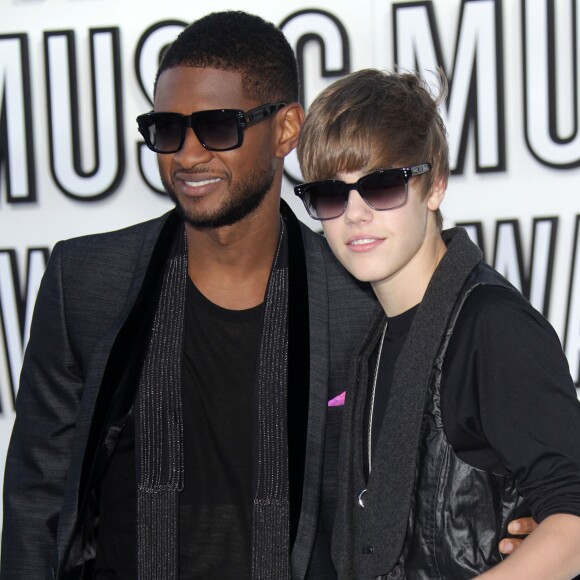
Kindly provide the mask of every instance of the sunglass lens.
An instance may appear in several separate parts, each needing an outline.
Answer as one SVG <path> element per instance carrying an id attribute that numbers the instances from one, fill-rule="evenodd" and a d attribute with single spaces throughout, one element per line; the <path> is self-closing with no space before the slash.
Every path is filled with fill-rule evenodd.
<path id="1" fill-rule="evenodd" d="M 166 114 L 161 113 L 155 115 L 154 121 L 149 127 L 149 139 L 154 149 L 161 153 L 167 153 L 176 152 L 181 147 L 184 128 L 185 118 L 175 114 L 170 113 Z"/>
<path id="2" fill-rule="evenodd" d="M 313 184 L 305 190 L 304 195 L 305 202 L 312 216 L 319 219 L 331 219 L 340 216 L 344 212 L 346 199 L 344 188 L 342 182 L 327 181 Z"/>
<path id="3" fill-rule="evenodd" d="M 360 186 L 368 203 L 376 210 L 384 210 L 393 209 L 403 205 L 406 200 L 406 193 L 405 178 L 403 172 L 395 170 L 392 172 L 376 172 L 367 176 L 361 180 Z"/>
<path id="4" fill-rule="evenodd" d="M 193 117 L 193 127 L 199 139 L 208 149 L 218 151 L 232 149 L 241 145 L 241 130 L 238 119 L 239 115 L 237 111 L 233 110 L 218 110 L 214 111 L 207 111 Z"/>

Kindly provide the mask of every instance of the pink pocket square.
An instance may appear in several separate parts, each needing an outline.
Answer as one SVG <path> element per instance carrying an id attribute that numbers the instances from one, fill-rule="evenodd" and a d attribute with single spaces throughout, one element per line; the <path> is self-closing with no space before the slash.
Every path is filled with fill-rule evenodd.
<path id="1" fill-rule="evenodd" d="M 345 391 L 328 401 L 328 407 L 333 407 L 344 406 L 345 403 L 346 391 Z"/>

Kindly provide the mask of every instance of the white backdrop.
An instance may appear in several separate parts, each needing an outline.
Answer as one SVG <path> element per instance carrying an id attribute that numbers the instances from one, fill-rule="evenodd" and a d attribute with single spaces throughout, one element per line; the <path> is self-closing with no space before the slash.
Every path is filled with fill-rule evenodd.
<path id="1" fill-rule="evenodd" d="M 385 0 L 330 0 L 284 3 L 249 0 L 242 7 L 280 25 L 297 52 L 303 76 L 304 99 L 306 106 L 321 88 L 348 72 L 367 67 L 390 69 L 396 63 L 408 69 L 434 70 L 439 63 L 450 78 L 450 100 L 442 112 L 448 125 L 453 173 L 443 208 L 446 225 L 466 224 L 488 260 L 511 280 L 553 324 L 563 343 L 575 382 L 580 383 L 580 99 L 578 90 L 580 53 L 580 8 L 574 0 L 556 0 L 553 12 L 549 0 L 443 0 L 404 3 Z M 14 397 L 36 291 L 52 246 L 60 239 L 118 228 L 159 215 L 171 207 L 158 190 L 155 156 L 145 149 L 136 130 L 135 115 L 150 110 L 151 87 L 160 51 L 186 24 L 208 11 L 191 1 L 147 2 L 108 0 L 0 0 L 0 467 L 4 459 L 14 415 Z M 305 222 L 309 219 L 292 194 L 291 183 L 300 178 L 294 156 L 288 161 L 284 195 Z M 238 9 L 240 3 L 212 0 L 211 10 Z"/>

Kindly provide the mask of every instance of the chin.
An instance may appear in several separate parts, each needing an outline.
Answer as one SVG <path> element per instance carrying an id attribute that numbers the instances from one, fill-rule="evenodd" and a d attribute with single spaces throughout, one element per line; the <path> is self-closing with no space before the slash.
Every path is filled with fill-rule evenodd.
<path id="1" fill-rule="evenodd" d="M 368 271 L 363 271 L 359 268 L 355 268 L 347 266 L 348 265 L 342 264 L 352 276 L 358 280 L 362 282 L 371 282 L 373 279 L 373 277 L 369 275 Z"/>
<path id="2" fill-rule="evenodd" d="M 374 264 L 369 264 L 367 260 L 355 260 L 349 259 L 343 260 L 339 260 L 343 266 L 353 277 L 362 282 L 370 282 L 376 280 L 378 273 L 374 267 Z"/>

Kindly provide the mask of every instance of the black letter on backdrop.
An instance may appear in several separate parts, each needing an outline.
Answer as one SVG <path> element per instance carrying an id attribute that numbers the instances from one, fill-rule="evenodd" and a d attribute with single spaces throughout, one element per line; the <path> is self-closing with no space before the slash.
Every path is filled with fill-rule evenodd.
<path id="1" fill-rule="evenodd" d="M 578 48 L 577 31 L 580 15 L 575 2 L 569 4 L 571 15 L 569 19 L 571 47 L 568 54 L 557 54 L 556 45 L 556 3 L 552 0 L 534 0 L 530 2 L 523 0 L 521 5 L 522 23 L 522 36 L 525 138 L 529 151 L 543 165 L 563 169 L 580 167 L 580 135 L 578 131 L 578 108 L 580 104 L 578 90 Z M 567 117 L 571 120 L 569 135 L 564 137 L 558 127 L 558 90 L 563 91 L 562 84 L 571 83 L 571 112 Z M 557 25 L 561 35 L 565 34 L 560 20 Z M 560 83 L 556 76 L 560 70 Z M 563 3 L 558 3 L 559 8 L 563 8 Z"/>
<path id="2" fill-rule="evenodd" d="M 36 196 L 34 144 L 32 125 L 32 111 L 28 36 L 24 34 L 2 34 L 0 38 L 0 73 L 3 79 L 3 84 L 0 88 L 2 99 L 0 106 L 0 168 L 4 165 L 7 196 L 8 203 L 36 202 Z"/>
<path id="3" fill-rule="evenodd" d="M 305 9 L 291 14 L 281 22 L 280 27 L 284 32 L 294 49 L 297 59 L 300 78 L 300 102 L 306 107 L 318 92 L 328 85 L 330 81 L 341 77 L 350 72 L 350 49 L 348 36 L 345 28 L 340 20 L 335 16 L 327 11 L 316 9 Z M 301 181 L 299 166 L 295 150 L 286 158 L 284 174 L 289 181 L 295 184 Z M 315 44 L 319 50 L 318 63 L 311 65 L 305 55 L 307 46 Z M 307 79 L 317 77 L 323 81 L 311 87 Z M 308 74 L 308 68 L 315 68 L 313 74 Z"/>
<path id="4" fill-rule="evenodd" d="M 13 409 L 20 370 L 22 365 L 23 354 L 28 335 L 33 308 L 42 276 L 45 270 L 49 255 L 49 248 L 32 248 L 27 250 L 26 281 L 21 288 L 17 257 L 14 249 L 0 249 L 0 327 L 7 366 L 10 395 L 11 399 L 10 403 Z M 0 399 L 0 414 L 4 408 Z M 7 391 L 0 386 L 0 393 Z"/>
<path id="5" fill-rule="evenodd" d="M 520 228 L 519 220 L 499 220 L 496 227 L 494 261 L 493 265 L 501 273 L 528 298 L 535 308 L 539 310 L 544 316 L 548 316 L 553 273 L 553 266 L 558 225 L 558 218 L 553 217 L 535 218 L 533 224 L 533 234 L 528 273 L 526 273 Z"/>
<path id="6" fill-rule="evenodd" d="M 77 56 L 74 31 L 45 32 L 44 36 L 48 113 L 50 140 L 51 173 L 59 189 L 67 196 L 82 201 L 95 201 L 111 195 L 119 185 L 125 173 L 125 158 L 123 126 L 123 96 L 122 85 L 119 28 L 90 29 L 90 64 L 92 99 L 84 108 L 82 119 L 79 106 L 79 90 L 77 78 Z M 93 157 L 95 161 L 91 170 L 83 169 L 83 149 L 80 124 L 92 114 Z"/>
<path id="7" fill-rule="evenodd" d="M 153 24 L 143 34 L 139 40 L 135 54 L 134 63 L 135 73 L 140 87 L 150 109 L 153 104 L 153 85 L 163 53 L 166 48 L 188 24 L 178 20 L 168 20 Z M 143 141 L 138 141 L 137 146 L 137 156 L 140 173 L 144 181 L 152 191 L 165 195 L 159 176 L 156 155 L 148 149 Z M 135 123 L 135 134 L 137 135 L 137 127 Z"/>
<path id="8" fill-rule="evenodd" d="M 473 130 L 475 139 L 476 169 L 478 173 L 505 171 L 506 164 L 503 73 L 503 42 L 501 0 L 462 0 L 452 70 L 447 76 L 449 81 L 449 93 L 446 110 L 441 111 L 449 133 L 450 165 L 453 174 L 463 174 L 469 130 Z M 425 74 L 439 66 L 446 71 L 451 70 L 445 64 L 432 1 L 393 4 L 393 22 L 395 63 L 404 69 L 420 71 L 428 82 L 433 79 L 433 75 Z"/>
<path id="9" fill-rule="evenodd" d="M 494 266 L 515 285 L 546 318 L 549 314 L 550 301 L 558 226 L 558 217 L 533 218 L 533 234 L 530 255 L 528 275 L 525 270 L 519 222 L 515 220 L 501 220 L 496 223 Z M 484 256 L 484 260 L 488 261 L 484 247 L 484 235 L 482 222 L 456 222 L 456 226 L 465 228 L 473 242 L 479 246 Z"/>
<path id="10" fill-rule="evenodd" d="M 292 13 L 281 22 L 280 27 L 293 45 L 297 59 L 300 78 L 300 100 L 303 105 L 307 105 L 305 91 L 305 79 L 304 74 L 306 66 L 304 52 L 307 44 L 313 42 L 319 45 L 320 53 L 320 58 L 319 62 L 320 76 L 325 79 L 338 78 L 350 72 L 350 51 L 348 35 L 345 28 L 339 19 L 327 11 L 315 9 L 308 9 Z"/>
<path id="11" fill-rule="evenodd" d="M 566 324 L 564 334 L 564 347 L 565 353 L 570 365 L 571 373 L 577 388 L 580 388 L 580 215 L 576 215 L 576 221 L 574 239 L 574 246 L 570 271 L 570 280 L 566 320 Z"/>
<path id="12" fill-rule="evenodd" d="M 559 219 L 555 217 L 545 217 L 543 218 L 534 218 L 533 225 L 533 233 L 530 260 L 529 275 L 526 283 L 528 291 L 527 296 L 534 307 L 540 311 L 545 317 L 549 317 L 550 302 L 556 246 Z"/>

